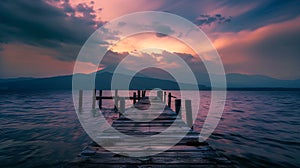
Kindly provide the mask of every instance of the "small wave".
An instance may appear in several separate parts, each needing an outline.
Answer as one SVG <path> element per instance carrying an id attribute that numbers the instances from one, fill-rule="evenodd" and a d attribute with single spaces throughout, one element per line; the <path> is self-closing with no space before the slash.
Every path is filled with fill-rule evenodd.
<path id="1" fill-rule="evenodd" d="M 292 141 L 287 141 L 275 139 L 268 138 L 264 137 L 266 138 L 262 138 L 265 140 L 279 143 L 280 144 L 288 145 L 293 146 L 300 146 L 300 142 Z"/>
<path id="2" fill-rule="evenodd" d="M 7 133 L 2 129 L 0 127 L 0 135 L 3 135 Z"/>
<path id="3" fill-rule="evenodd" d="M 235 109 L 233 109 L 232 112 L 241 112 L 242 113 L 246 111 Z"/>

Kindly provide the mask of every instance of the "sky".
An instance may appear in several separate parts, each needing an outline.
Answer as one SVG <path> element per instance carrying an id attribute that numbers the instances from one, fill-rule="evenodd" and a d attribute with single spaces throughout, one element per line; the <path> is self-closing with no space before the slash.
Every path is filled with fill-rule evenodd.
<path id="1" fill-rule="evenodd" d="M 95 1 L 87 0 L 2 0 L 0 6 L 0 78 L 27 77 L 45 77 L 72 74 L 75 60 L 82 46 L 91 34 L 105 24 L 121 16 L 135 12 L 150 11 L 163 11 L 180 16 L 192 22 L 203 30 L 218 52 L 222 60 L 226 73 L 256 74 L 269 76 L 280 79 L 300 79 L 300 1 L 278 0 L 267 1 L 263 0 L 249 1 L 237 1 L 231 0 L 217 1 L 205 0 L 201 1 L 183 0 L 99 0 Z M 179 68 L 169 59 L 172 54 L 178 55 L 198 72 L 202 72 L 204 68 L 194 62 L 201 62 L 190 48 L 181 42 L 167 35 L 151 33 L 139 34 L 120 40 L 115 32 L 107 32 L 106 37 L 102 45 L 110 50 L 99 66 L 91 62 L 83 61 L 82 65 L 87 73 L 92 72 L 95 68 L 100 70 L 117 64 L 129 54 L 142 58 L 138 64 L 153 61 L 160 67 L 168 67 Z M 158 46 L 165 49 L 159 53 L 145 51 L 144 48 L 154 48 Z M 161 25 L 157 25 L 156 29 L 162 29 L 174 34 L 174 28 Z M 129 68 L 132 63 L 128 63 Z"/>

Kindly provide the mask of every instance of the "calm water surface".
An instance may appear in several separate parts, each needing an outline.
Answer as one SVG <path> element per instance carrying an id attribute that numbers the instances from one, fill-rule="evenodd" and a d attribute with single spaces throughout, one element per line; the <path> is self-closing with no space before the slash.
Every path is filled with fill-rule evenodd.
<path id="1" fill-rule="evenodd" d="M 212 146 L 240 167 L 300 167 L 300 92 L 272 91 L 228 91 L 226 106 L 221 120 L 217 128 L 208 141 Z M 0 100 L 0 167 L 61 167 L 66 163 L 76 157 L 85 146 L 91 141 L 82 128 L 77 118 L 72 101 L 72 95 L 70 91 L 45 91 L 43 92 L 9 92 L 1 93 Z M 200 92 L 201 96 L 201 108 L 196 123 L 195 130 L 200 131 L 204 120 L 210 105 L 210 91 Z M 112 102 L 110 101 L 104 104 L 108 108 L 112 106 Z M 193 92 L 191 91 L 191 97 L 193 97 Z M 178 91 L 173 93 L 178 95 Z M 131 102 L 127 102 L 128 107 Z"/>

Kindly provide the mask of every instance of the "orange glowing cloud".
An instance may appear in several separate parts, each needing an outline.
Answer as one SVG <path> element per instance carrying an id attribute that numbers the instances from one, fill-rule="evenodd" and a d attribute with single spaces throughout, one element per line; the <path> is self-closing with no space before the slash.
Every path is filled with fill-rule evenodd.
<path id="1" fill-rule="evenodd" d="M 120 41 L 113 46 L 111 48 L 112 51 L 121 53 L 124 52 L 128 52 L 137 51 L 145 49 L 156 49 L 154 48 L 161 49 L 171 52 L 184 53 L 195 55 L 195 54 L 192 49 L 179 40 L 169 36 L 159 37 L 154 33 L 140 33 L 142 34 L 137 34 L 126 38 Z"/>

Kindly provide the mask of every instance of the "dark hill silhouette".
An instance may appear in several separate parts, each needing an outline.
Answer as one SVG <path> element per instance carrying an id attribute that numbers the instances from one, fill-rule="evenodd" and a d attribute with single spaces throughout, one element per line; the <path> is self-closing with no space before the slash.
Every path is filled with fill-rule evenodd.
<path id="1" fill-rule="evenodd" d="M 72 75 L 65 75 L 67 76 L 62 76 L 43 78 L 24 78 L 4 79 L 0 79 L 0 90 L 64 90 L 68 90 L 72 89 Z M 300 88 L 300 80 L 282 80 L 273 78 L 266 76 L 258 75 L 230 74 L 226 74 L 227 82 L 227 88 L 233 89 L 237 89 L 245 90 L 249 89 L 252 90 L 256 88 L 267 89 L 267 90 L 287 88 L 298 89 Z M 160 73 L 156 69 L 154 74 L 150 73 L 150 71 L 143 71 L 138 73 L 132 78 L 129 89 L 149 89 L 158 88 L 171 90 L 175 90 L 179 89 L 177 82 L 169 74 L 165 73 Z M 97 89 L 103 89 L 103 90 L 111 88 L 111 80 L 113 73 L 113 69 L 105 69 L 97 72 L 95 83 Z M 199 84 L 199 89 L 206 90 L 210 88 L 210 81 L 207 74 L 201 74 L 195 74 Z M 129 76 L 125 74 L 114 74 L 119 78 L 129 78 Z M 85 78 L 90 78 L 92 74 L 76 74 L 75 76 L 81 75 Z M 186 88 L 193 88 L 190 84 L 181 84 Z M 128 89 L 124 87 L 118 89 Z M 85 88 L 88 89 L 93 89 L 91 88 Z"/>

